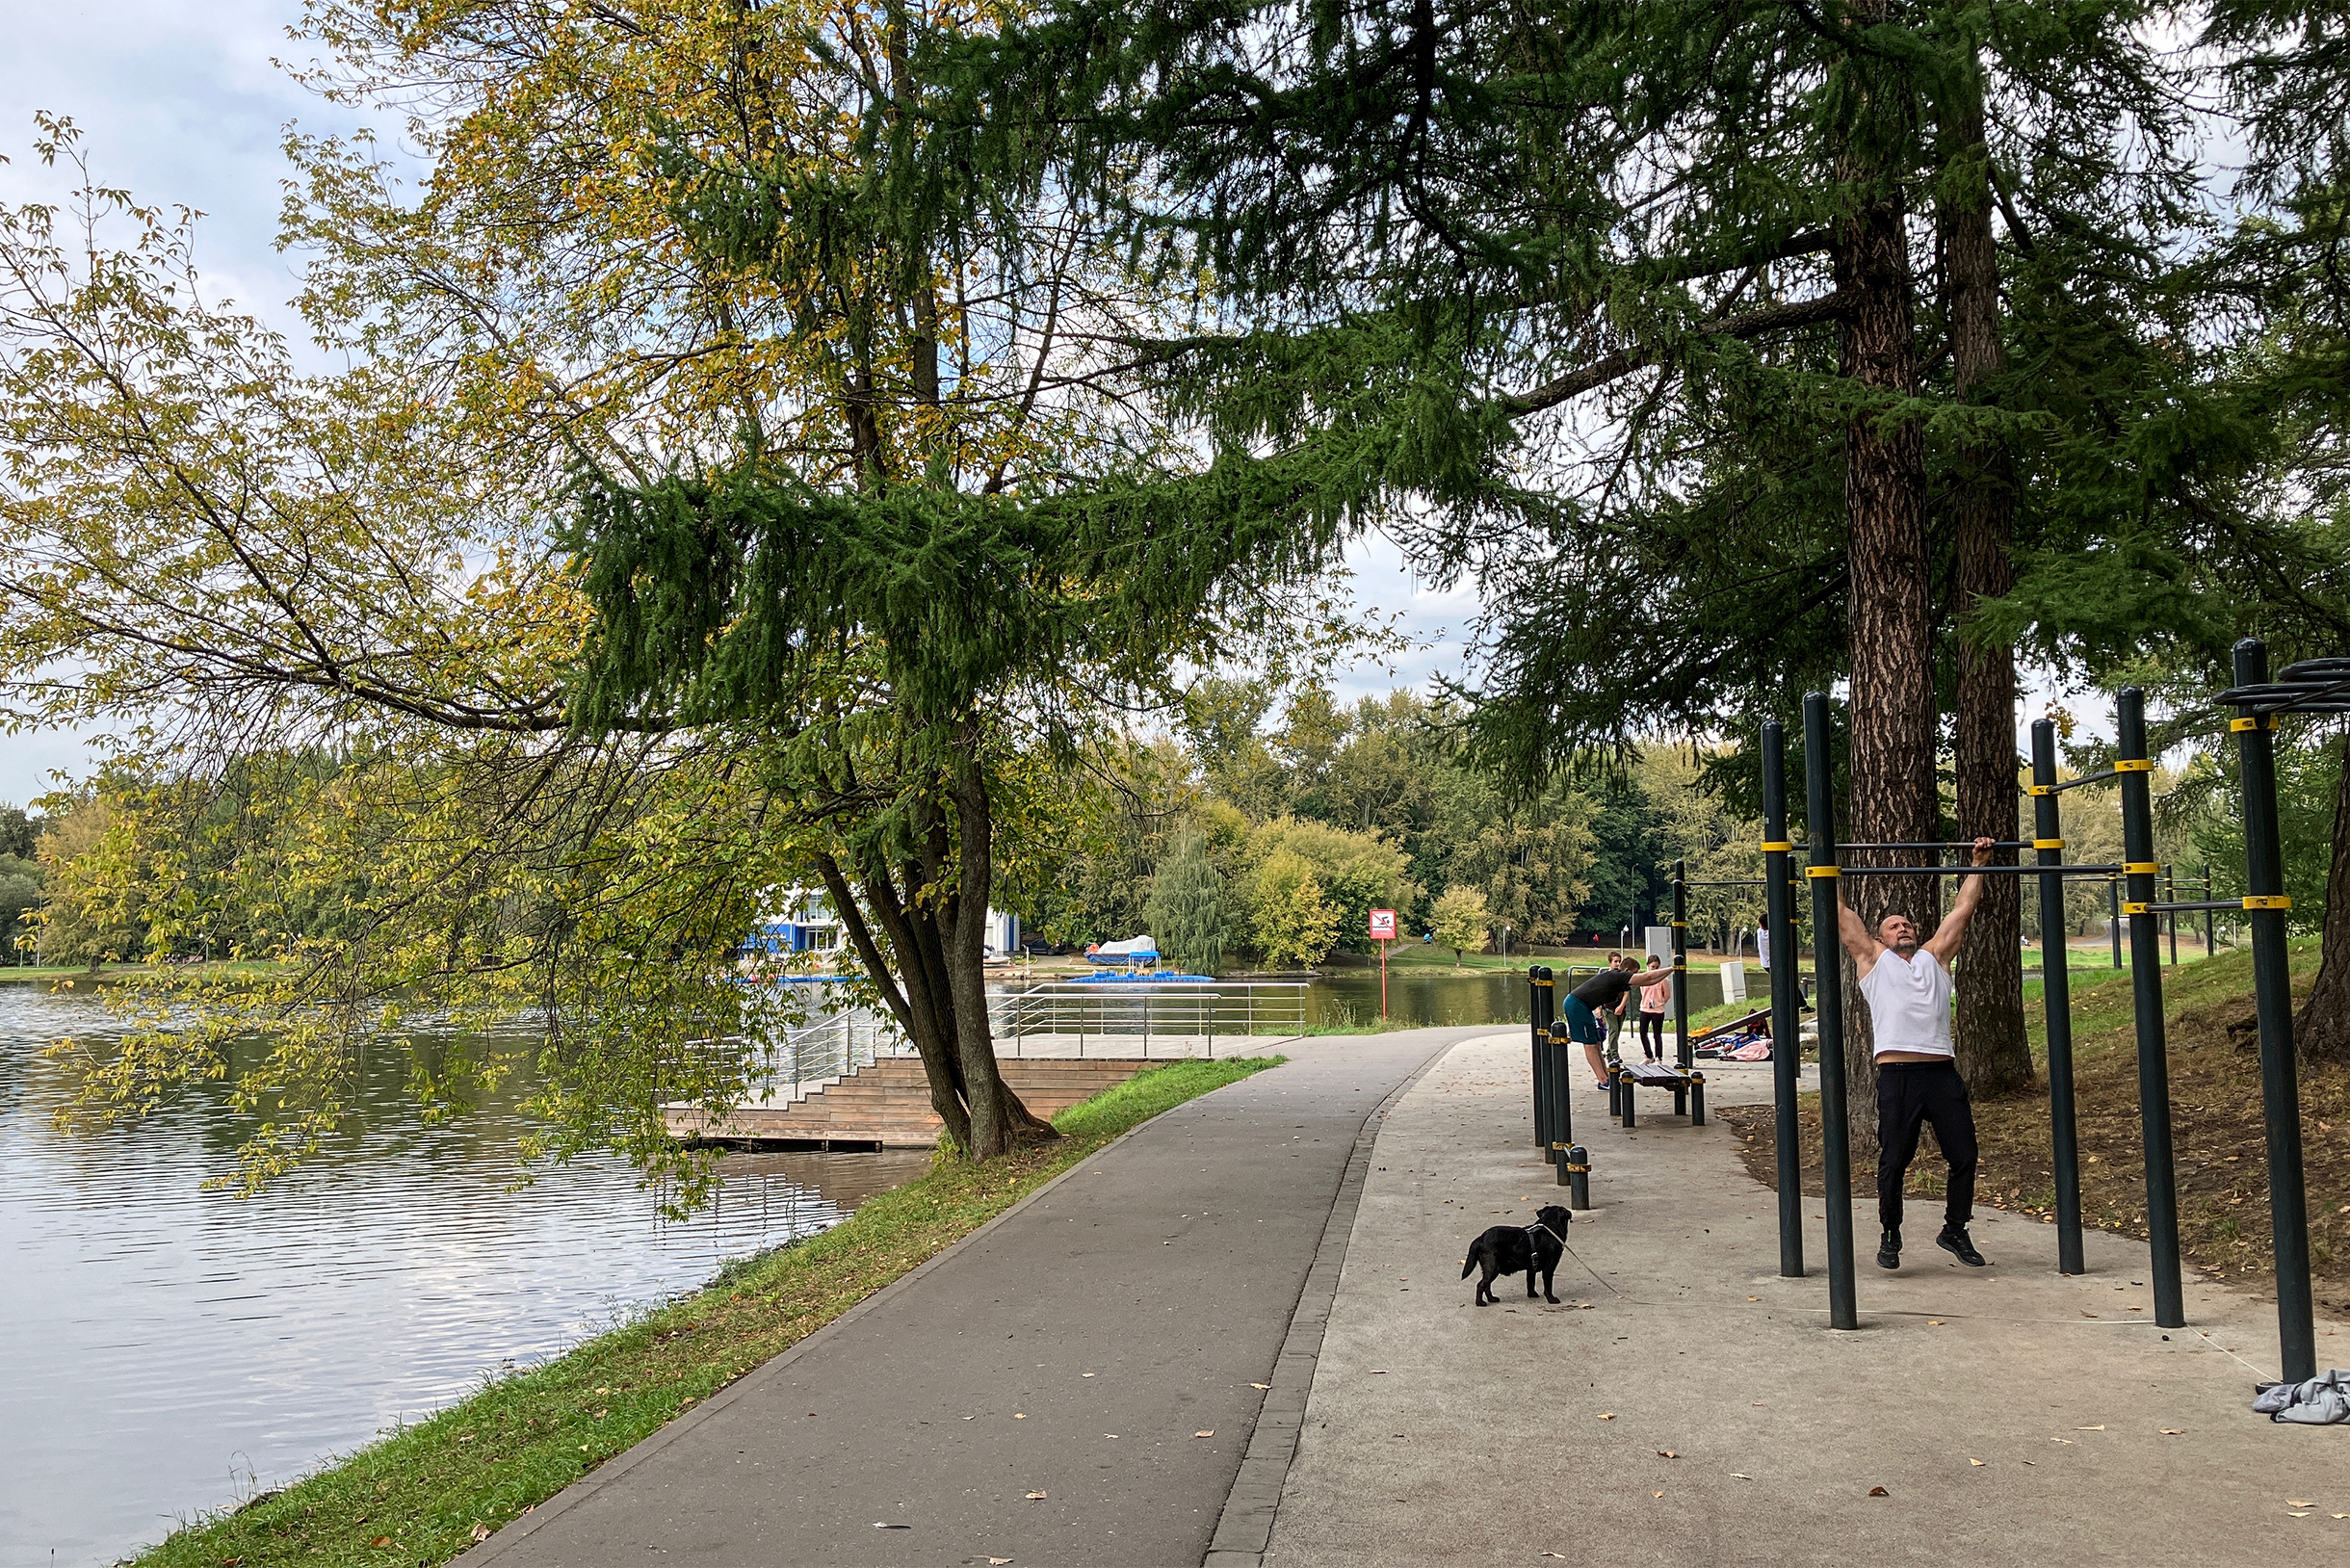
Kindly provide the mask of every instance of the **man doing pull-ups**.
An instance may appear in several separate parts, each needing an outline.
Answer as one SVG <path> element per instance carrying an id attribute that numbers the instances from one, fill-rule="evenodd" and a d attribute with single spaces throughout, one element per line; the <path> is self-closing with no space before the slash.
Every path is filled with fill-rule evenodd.
<path id="1" fill-rule="evenodd" d="M 1949 913 L 1929 941 L 1919 944 L 1915 922 L 1899 913 L 1885 915 L 1873 934 L 1839 894 L 1840 934 L 1854 962 L 1873 1028 L 1873 1058 L 1878 1070 L 1879 1151 L 1877 1181 L 1883 1234 L 1876 1261 L 1887 1270 L 1899 1267 L 1904 1184 L 1924 1123 L 1931 1122 L 1948 1167 L 1945 1222 L 1936 1243 L 1969 1267 L 1983 1267 L 1986 1262 L 1969 1237 L 1978 1149 L 1968 1090 L 1955 1066 L 1952 1026 L 1954 983 L 1947 966 L 1984 892 L 1985 876 L 1967 875 Z M 1987 837 L 1974 840 L 1972 865 L 1987 865 L 1996 842 Z"/>

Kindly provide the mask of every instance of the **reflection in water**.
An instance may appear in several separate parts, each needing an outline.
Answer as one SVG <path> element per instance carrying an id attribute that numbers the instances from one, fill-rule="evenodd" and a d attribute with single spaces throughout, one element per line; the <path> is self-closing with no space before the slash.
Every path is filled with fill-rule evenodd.
<path id="1" fill-rule="evenodd" d="M 1524 971 L 1432 972 L 1416 967 L 1408 970 L 1390 969 L 1387 983 L 1387 1010 L 1390 1023 L 1397 1028 L 1528 1022 L 1528 987 Z M 1348 967 L 1328 972 L 1308 989 L 1310 1022 L 1318 1026 L 1371 1023 L 1380 1017 L 1380 979 L 1377 969 Z M 1546 960 L 1565 969 L 1567 960 Z"/>
<path id="2" fill-rule="evenodd" d="M 927 1153 L 730 1155 L 716 1209 L 686 1223 L 666 1224 L 625 1164 L 586 1159 L 513 1191 L 521 1084 L 451 1125 L 423 1124 L 405 1096 L 406 1054 L 388 1050 L 364 1064 L 350 1132 L 315 1163 L 251 1201 L 198 1187 L 228 1168 L 248 1122 L 226 1110 L 223 1085 L 188 1088 L 144 1124 L 78 1137 L 56 1132 L 48 1116 L 65 1095 L 61 1071 L 37 1050 L 62 1034 L 98 1040 L 113 1033 L 101 1007 L 86 996 L 0 983 L 0 1378 L 11 1417 L 0 1434 L 0 1565 L 107 1563 L 166 1533 L 177 1520 L 272 1486 L 460 1396 L 500 1367 L 538 1361 L 637 1308 L 705 1279 L 724 1261 L 828 1227 L 864 1199 L 927 1170 Z"/>

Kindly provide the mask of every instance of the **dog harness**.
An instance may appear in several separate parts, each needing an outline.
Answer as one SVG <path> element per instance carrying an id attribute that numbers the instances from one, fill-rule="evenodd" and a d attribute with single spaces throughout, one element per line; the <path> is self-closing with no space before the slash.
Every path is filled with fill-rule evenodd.
<path id="1" fill-rule="evenodd" d="M 1564 1248 L 1566 1244 L 1562 1237 L 1550 1230 L 1546 1223 L 1536 1222 L 1535 1224 L 1522 1228 L 1528 1232 L 1539 1230 L 1550 1235 Z"/>

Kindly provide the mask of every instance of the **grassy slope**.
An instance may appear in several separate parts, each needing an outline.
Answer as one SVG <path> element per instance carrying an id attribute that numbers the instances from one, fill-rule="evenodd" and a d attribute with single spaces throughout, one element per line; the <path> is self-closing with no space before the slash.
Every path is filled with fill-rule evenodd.
<path id="1" fill-rule="evenodd" d="M 2163 970 L 2181 1244 L 2187 1260 L 2214 1276 L 2259 1282 L 2273 1270 L 2259 1064 L 2253 1036 L 2250 954 L 2226 953 L 2214 959 Z M 2134 1237 L 2146 1235 L 2143 1148 L 2129 974 L 2101 967 L 2073 973 L 2073 1013 L 2084 1223 Z M 2321 1309 L 2350 1313 L 2350 1072 L 2302 1068 L 2301 1102 L 2313 1271 Z M 2028 984 L 2031 1047 L 2041 1074 L 2034 1090 L 1975 1105 L 1982 1158 L 1977 1197 L 1987 1204 L 2052 1220 L 2053 1175 L 2045 1082 L 2045 1036 L 2036 980 Z M 1741 1131 L 1749 1169 L 1768 1184 L 1775 1174 L 1767 1106 L 1723 1112 Z M 1911 1192 L 1939 1197 L 1941 1168 L 1928 1135 L 1926 1150 L 1912 1168 Z M 1853 1150 L 1863 1223 L 1873 1223 L 1873 1149 Z M 1817 1176 L 1816 1100 L 1807 1099 L 1803 1111 L 1807 1189 Z M 2313 938 L 2292 944 L 2297 992 L 2315 977 L 2316 954 Z"/>
<path id="2" fill-rule="evenodd" d="M 1280 1061 L 1273 1058 L 1179 1061 L 1153 1068 L 1055 1118 L 1061 1141 L 984 1165 L 943 1163 L 915 1183 L 870 1199 L 841 1225 L 806 1241 L 731 1267 L 710 1286 L 533 1369 L 489 1382 L 475 1397 L 386 1437 L 275 1495 L 177 1532 L 141 1561 L 175 1565 L 440 1563 L 889 1284 L 1124 1132 L 1171 1107 Z"/>

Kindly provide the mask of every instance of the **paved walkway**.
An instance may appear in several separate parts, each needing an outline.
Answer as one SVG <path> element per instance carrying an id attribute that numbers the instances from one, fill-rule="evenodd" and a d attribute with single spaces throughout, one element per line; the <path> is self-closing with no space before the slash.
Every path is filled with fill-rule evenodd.
<path id="1" fill-rule="evenodd" d="M 1011 1212 L 493 1537 L 465 1559 L 511 1568 L 670 1562 L 762 1564 L 1198 1564 L 1231 1493 L 1335 1205 L 1352 1215 L 1343 1179 L 1368 1117 L 1443 1046 L 1490 1030 L 1450 1029 L 1290 1042 L 1288 1063 L 1173 1110 L 1095 1156 Z"/>
<path id="2" fill-rule="evenodd" d="M 1593 1150 L 1595 1212 L 1576 1221 L 1560 1274 L 1561 1306 L 1524 1302 L 1522 1279 L 1497 1283 L 1507 1304 L 1476 1310 L 1459 1262 L 1476 1233 L 1554 1198 L 1527 1128 L 1527 1051 L 1517 1033 L 1457 1046 L 1397 1103 L 1376 1143 L 1264 1563 L 1280 1565 L 1591 1562 L 1641 1564 L 2195 1562 L 2350 1561 L 2350 1429 L 2279 1427 L 2249 1412 L 2253 1382 L 2277 1365 L 2272 1306 L 2189 1281 L 2186 1330 L 2154 1327 L 2142 1244 L 2092 1232 L 2085 1278 L 2055 1274 L 2053 1227 L 1985 1210 L 1974 1234 L 1992 1267 L 1967 1271 L 1931 1245 L 1935 1217 L 1912 1215 L 1910 1263 L 1891 1275 L 1862 1258 L 1861 1332 L 1826 1328 L 1823 1229 L 1816 1200 L 1806 1206 L 1812 1278 L 1778 1278 L 1775 1196 L 1744 1174 L 1731 1131 L 1644 1112 L 1636 1133 L 1606 1123 L 1601 1095 L 1578 1090 L 1576 1133 Z M 1766 1076 L 1710 1072 L 1710 1105 L 1768 1098 Z M 2350 1363 L 2350 1325 L 2320 1322 L 2320 1364 Z M 1856 1215 L 1873 1253 L 1873 1198 Z M 1255 1560 L 1252 1552 L 1217 1552 L 1217 1567 Z"/>

